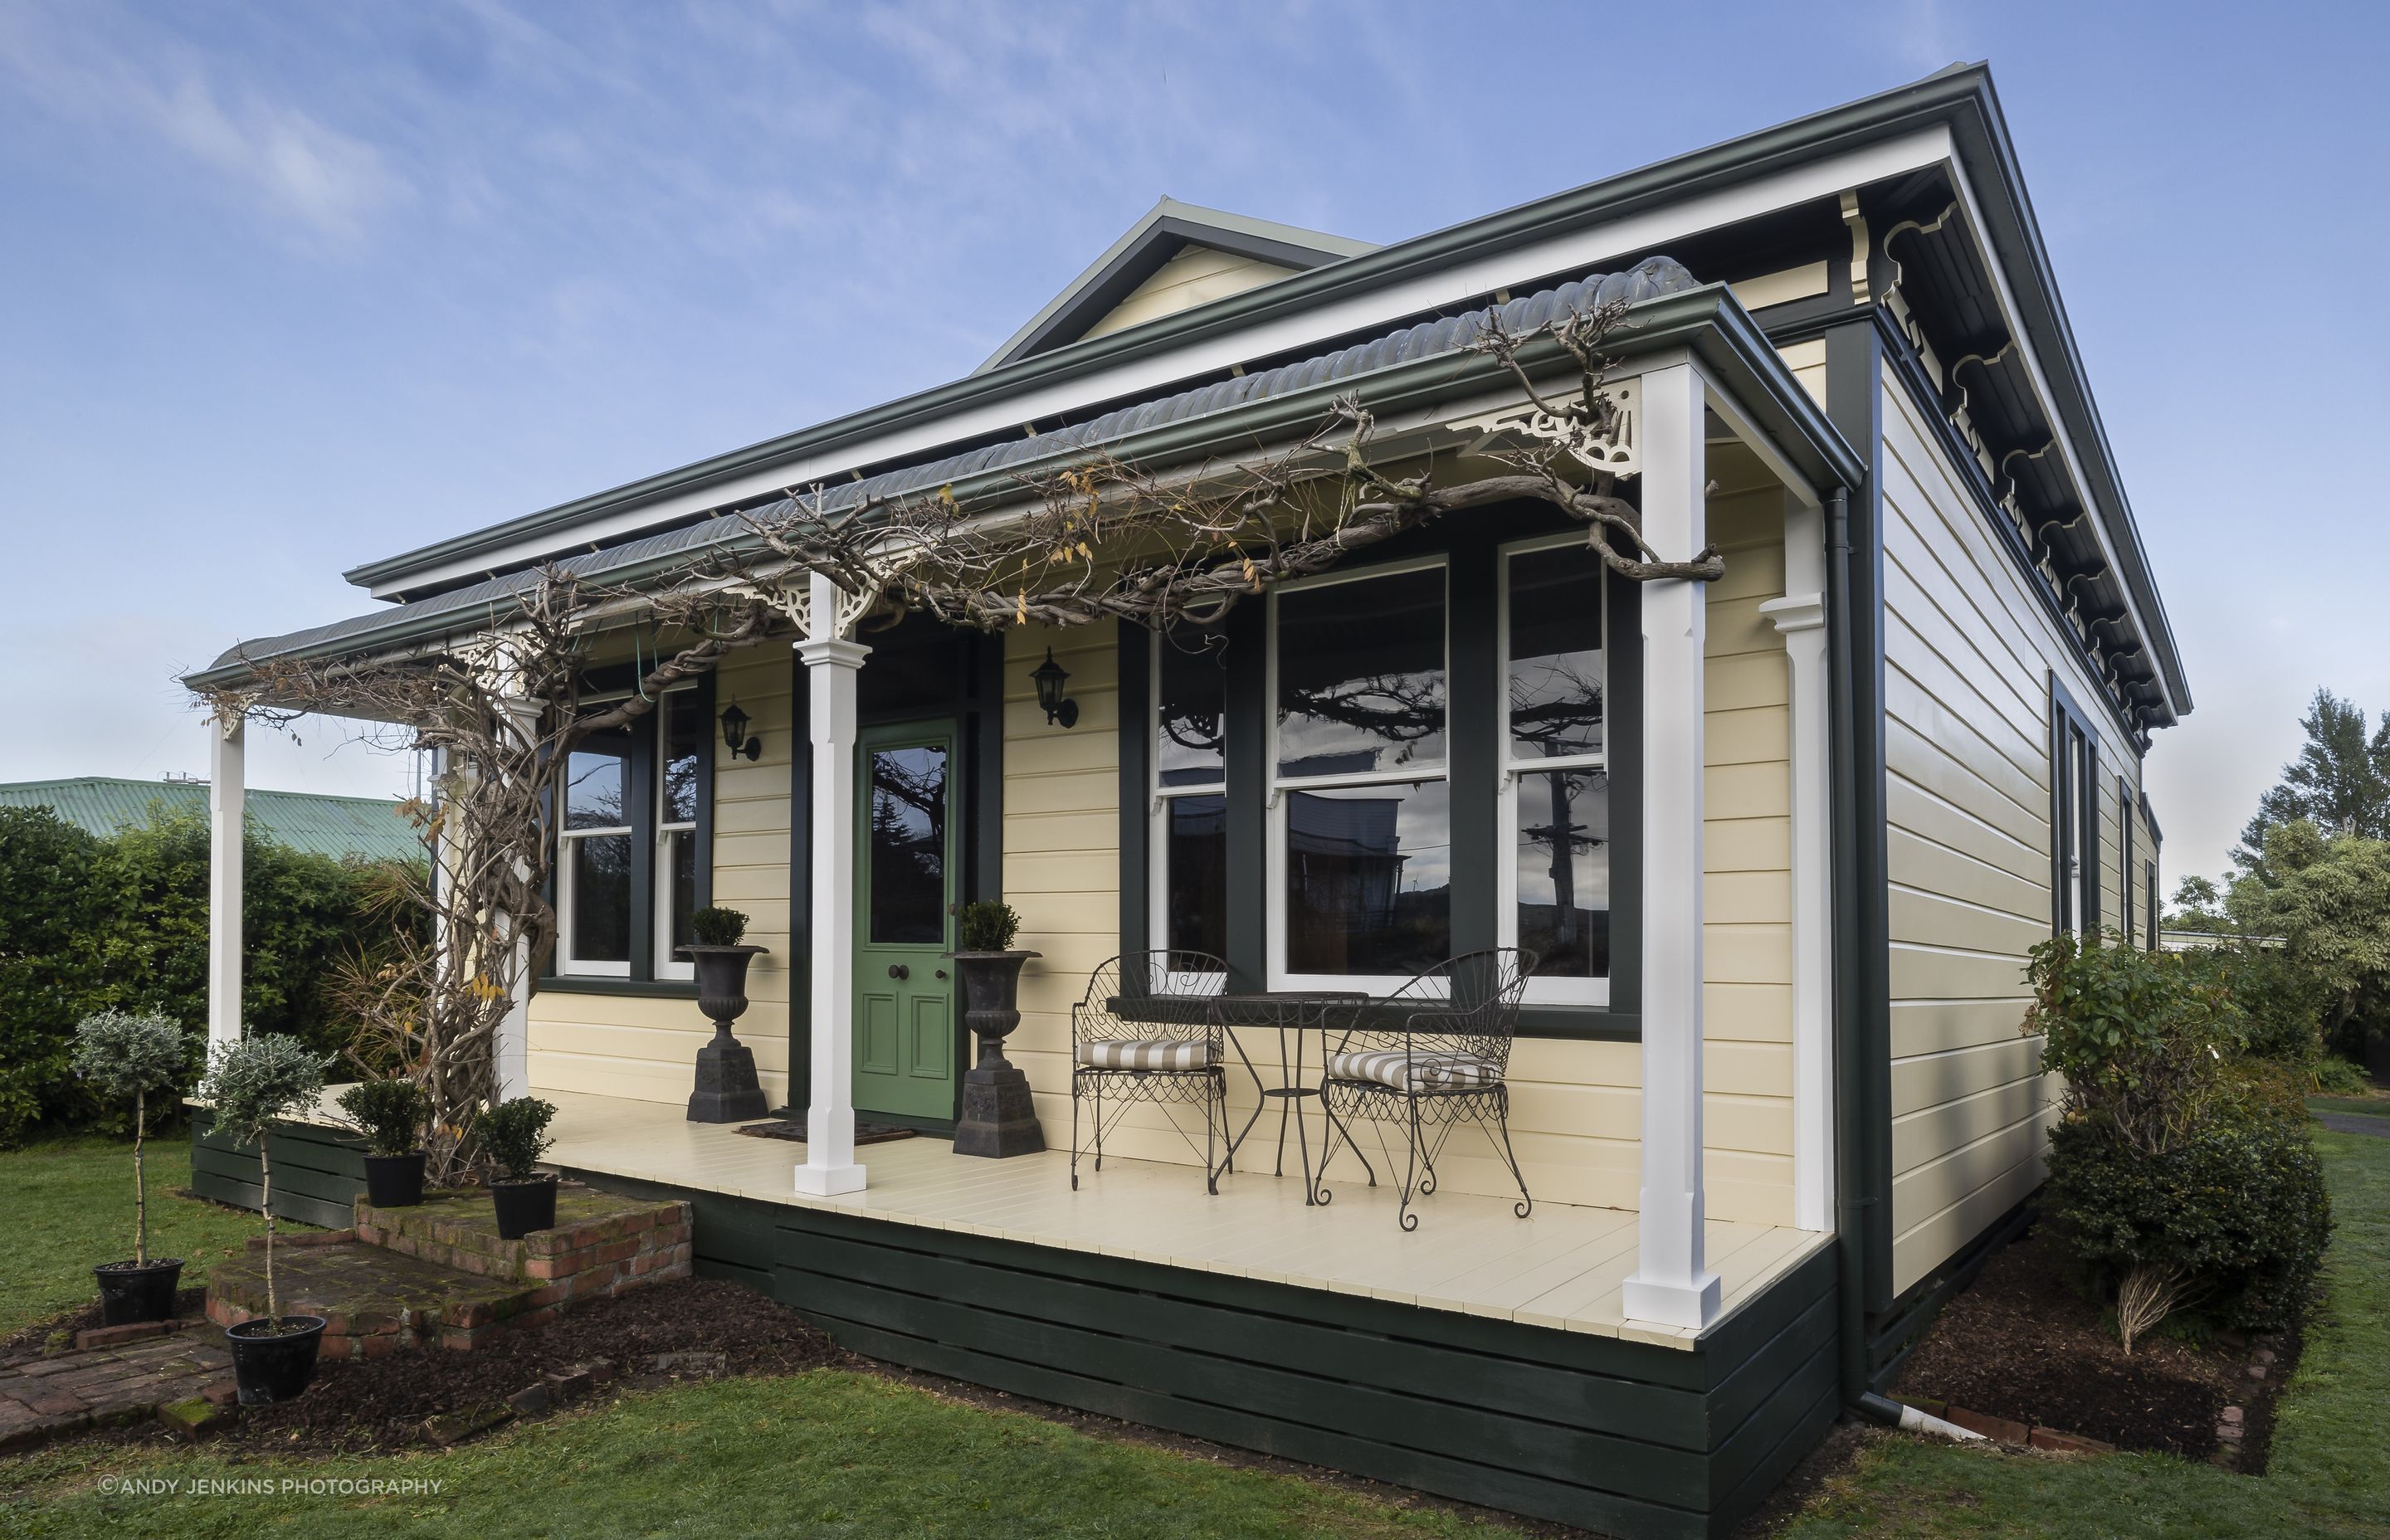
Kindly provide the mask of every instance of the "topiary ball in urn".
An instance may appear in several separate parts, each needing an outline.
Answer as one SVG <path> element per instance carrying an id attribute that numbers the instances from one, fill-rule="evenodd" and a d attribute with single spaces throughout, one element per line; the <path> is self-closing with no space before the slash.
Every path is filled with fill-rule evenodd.
<path id="1" fill-rule="evenodd" d="M 954 1153 L 1003 1159 L 1042 1151 L 1047 1147 L 1034 1113 L 1026 1075 L 1004 1057 L 1003 1041 L 1019 1024 L 1018 986 L 1024 962 L 1041 954 L 1013 947 L 1021 918 L 1009 905 L 994 900 L 967 904 L 958 914 L 958 946 L 953 956 L 961 976 L 966 1000 L 965 1021 L 978 1039 L 977 1063 L 964 1075 L 963 1115 L 955 1129 Z"/>
<path id="2" fill-rule="evenodd" d="M 767 948 L 741 943 L 749 918 L 740 911 L 711 905 L 693 912 L 690 928 L 696 939 L 679 949 L 694 964 L 700 1011 L 715 1024 L 715 1034 L 697 1053 L 694 1088 L 687 1106 L 687 1121 L 720 1123 L 765 1118 L 769 1107 L 756 1074 L 752 1051 L 733 1035 L 732 1024 L 747 1008 L 746 981 L 751 959 Z"/>

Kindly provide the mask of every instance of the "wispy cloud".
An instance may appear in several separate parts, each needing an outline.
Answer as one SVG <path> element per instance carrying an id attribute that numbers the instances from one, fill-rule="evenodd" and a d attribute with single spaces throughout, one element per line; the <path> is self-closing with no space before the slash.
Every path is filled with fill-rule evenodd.
<path id="1" fill-rule="evenodd" d="M 0 68 L 15 78 L 23 99 L 85 136 L 131 131 L 153 135 L 219 178 L 222 185 L 314 236 L 346 241 L 358 237 L 375 212 L 406 198 L 411 190 L 374 146 L 265 91 L 254 81 L 219 79 L 216 64 L 157 29 L 120 14 L 78 6 L 74 25 L 60 24 L 61 13 L 28 6 L 0 14 Z"/>

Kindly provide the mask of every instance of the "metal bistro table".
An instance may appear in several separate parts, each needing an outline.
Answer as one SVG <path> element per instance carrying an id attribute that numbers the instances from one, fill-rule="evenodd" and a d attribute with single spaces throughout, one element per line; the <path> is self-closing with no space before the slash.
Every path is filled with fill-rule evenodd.
<path id="1" fill-rule="evenodd" d="M 1365 1007 L 1371 997 L 1364 992 L 1293 991 L 1227 993 L 1211 997 L 1210 1006 L 1215 1019 L 1234 1041 L 1240 1028 L 1275 1031 L 1278 1040 L 1280 1084 L 1268 1086 L 1240 1041 L 1236 1050 L 1254 1082 L 1260 1099 L 1246 1124 L 1230 1142 L 1220 1171 L 1231 1170 L 1236 1152 L 1274 1099 L 1281 1111 L 1275 1174 L 1283 1177 L 1284 1142 L 1291 1121 L 1296 1136 L 1307 1206 L 1317 1206 L 1319 1201 L 1300 1102 L 1323 1096 L 1317 1080 L 1306 1082 L 1304 1042 L 1309 1032 L 1322 1033 L 1319 1070 L 1324 1073 L 1328 1053 L 1324 1035 L 1338 1013 Z"/>

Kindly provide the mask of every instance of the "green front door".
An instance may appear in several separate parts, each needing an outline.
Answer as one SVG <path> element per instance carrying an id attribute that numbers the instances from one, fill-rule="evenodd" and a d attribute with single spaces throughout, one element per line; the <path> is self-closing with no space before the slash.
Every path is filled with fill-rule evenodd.
<path id="1" fill-rule="evenodd" d="M 958 873 L 954 725 L 944 720 L 867 729 L 860 737 L 861 827 L 857 843 L 854 1050 L 854 1102 L 858 1112 L 934 1120 L 953 1117 L 957 1068 L 956 987 L 949 957 Z"/>

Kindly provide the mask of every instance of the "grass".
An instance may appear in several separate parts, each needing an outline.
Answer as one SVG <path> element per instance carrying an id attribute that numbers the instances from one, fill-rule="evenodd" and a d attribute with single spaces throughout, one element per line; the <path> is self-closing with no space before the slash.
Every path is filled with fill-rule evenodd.
<path id="1" fill-rule="evenodd" d="M 8 1254 L 0 1270 L 0 1338 L 34 1322 L 88 1304 L 97 1296 L 91 1267 L 134 1255 L 131 1141 L 77 1136 L 45 1141 L 0 1154 L 0 1216 L 8 1221 Z M 263 1228 L 263 1219 L 175 1194 L 190 1182 L 190 1149 L 187 1132 L 150 1139 L 145 1146 L 151 1256 L 184 1258 L 183 1286 L 203 1284 L 210 1261 L 238 1253 L 249 1235 Z"/>
<path id="2" fill-rule="evenodd" d="M 959 1405 L 863 1373 L 826 1370 L 780 1379 L 736 1380 L 623 1397 L 617 1405 L 532 1424 L 456 1451 L 360 1459 L 232 1463 L 205 1454 L 159 1459 L 150 1452 L 87 1444 L 0 1464 L 0 1527 L 56 1537 L 244 1536 L 287 1531 L 318 1540 L 471 1534 L 484 1540 L 559 1534 L 694 1536 L 957 1537 L 1333 1537 L 1337 1540 L 1417 1540 L 1510 1533 L 1439 1509 L 1411 1509 L 1281 1474 L 1232 1468 L 1144 1445 L 1101 1440 L 1028 1416 Z M 257 1478 L 438 1482 L 438 1492 L 392 1495 L 191 1495 L 193 1482 Z M 173 1494 L 102 1494 L 103 1480 L 136 1475 L 183 1482 Z"/>
<path id="3" fill-rule="evenodd" d="M 2390 1097 L 2368 1097 L 2315 1096 L 2306 1098 L 2306 1105 L 2311 1111 L 2328 1111 L 2390 1118 Z"/>
<path id="4" fill-rule="evenodd" d="M 632 1395 L 514 1429 L 461 1449 L 366 1458 L 275 1459 L 84 1442 L 0 1458 L 0 1536 L 248 1536 L 283 1529 L 316 1540 L 471 1534 L 486 1539 L 556 1534 L 880 1536 L 1317 1536 L 1345 1540 L 1450 1537 L 1511 1533 L 1436 1508 L 1412 1508 L 1299 1478 L 1214 1463 L 1161 1448 L 1098 1438 L 1029 1416 L 957 1404 L 866 1373 L 822 1371 L 778 1379 L 735 1380 Z M 0 1328 L 8 1330 L 85 1302 L 93 1291 L 88 1267 L 129 1247 L 129 1146 L 81 1137 L 0 1154 L 0 1220 L 10 1221 L 15 1251 L 0 1268 Z M 187 1143 L 151 1146 L 153 1240 L 186 1259 L 186 1283 L 263 1222 L 167 1192 L 188 1182 Z M 193 1482 L 436 1481 L 437 1492 L 327 1495 L 303 1490 L 193 1496 Z M 133 1477 L 182 1483 L 167 1494 L 136 1495 L 101 1485 Z"/>
<path id="5" fill-rule="evenodd" d="M 2163 1456 L 2123 1456 L 2063 1463 L 1893 1436 L 1871 1444 L 1786 1533 L 1807 1540 L 1834 1536 L 2132 1535 L 2218 1537 L 2390 1536 L 2390 1455 L 2384 1452 L 2384 1405 L 2390 1403 L 2390 1140 L 2319 1132 L 2338 1224 L 2324 1270 L 2326 1300 L 2307 1335 L 2304 1357 L 2281 1404 L 2268 1476 L 2251 1479 Z"/>

